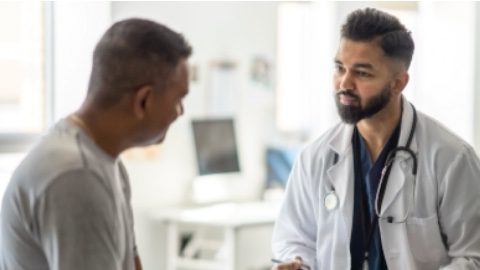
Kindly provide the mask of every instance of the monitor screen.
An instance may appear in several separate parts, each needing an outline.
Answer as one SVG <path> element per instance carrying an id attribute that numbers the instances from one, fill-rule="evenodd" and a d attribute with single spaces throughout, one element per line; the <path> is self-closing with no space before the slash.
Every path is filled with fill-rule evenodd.
<path id="1" fill-rule="evenodd" d="M 203 120 L 193 120 L 192 122 L 193 134 L 199 175 L 205 175 L 223 173 L 238 172 L 240 171 L 239 164 L 233 119 L 207 119 Z"/>

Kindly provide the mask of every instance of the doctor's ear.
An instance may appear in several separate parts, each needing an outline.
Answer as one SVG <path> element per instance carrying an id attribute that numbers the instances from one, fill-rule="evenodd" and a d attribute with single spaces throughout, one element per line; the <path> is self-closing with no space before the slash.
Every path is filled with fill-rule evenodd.
<path id="1" fill-rule="evenodd" d="M 136 118 L 140 120 L 144 118 L 147 112 L 147 110 L 152 94 L 153 89 L 152 86 L 148 85 L 142 87 L 135 91 L 132 101 L 133 113 Z"/>
<path id="2" fill-rule="evenodd" d="M 408 72 L 404 71 L 397 73 L 392 83 L 391 88 L 394 94 L 398 95 L 402 94 L 401 93 L 405 88 L 409 80 L 409 76 Z"/>

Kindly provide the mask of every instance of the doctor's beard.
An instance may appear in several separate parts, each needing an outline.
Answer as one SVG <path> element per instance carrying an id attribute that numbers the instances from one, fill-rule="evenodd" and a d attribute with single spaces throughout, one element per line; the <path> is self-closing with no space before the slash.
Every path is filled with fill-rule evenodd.
<path id="1" fill-rule="evenodd" d="M 367 100 L 365 105 L 362 109 L 361 101 L 359 96 L 355 94 L 353 90 L 349 89 L 340 90 L 335 93 L 335 99 L 339 115 L 343 122 L 350 124 L 355 124 L 359 121 L 363 119 L 368 118 L 374 115 L 383 109 L 387 105 L 390 100 L 390 88 L 387 84 L 378 95 L 373 96 Z M 340 103 L 340 95 L 344 94 L 357 100 L 358 105 L 344 105 Z"/>

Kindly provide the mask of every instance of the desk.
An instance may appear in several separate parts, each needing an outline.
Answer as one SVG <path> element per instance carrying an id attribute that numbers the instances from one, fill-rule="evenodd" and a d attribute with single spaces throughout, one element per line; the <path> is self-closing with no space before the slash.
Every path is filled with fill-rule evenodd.
<path id="1" fill-rule="evenodd" d="M 242 270 L 269 269 L 271 253 L 271 238 L 274 222 L 279 210 L 279 203 L 255 202 L 247 203 L 225 203 L 199 207 L 180 207 L 157 210 L 151 213 L 151 217 L 166 224 L 167 232 L 167 270 L 183 270 L 187 269 L 210 270 Z M 181 243 L 184 235 L 190 235 L 188 243 Z M 205 256 L 211 258 L 202 258 L 201 253 L 212 256 Z"/>

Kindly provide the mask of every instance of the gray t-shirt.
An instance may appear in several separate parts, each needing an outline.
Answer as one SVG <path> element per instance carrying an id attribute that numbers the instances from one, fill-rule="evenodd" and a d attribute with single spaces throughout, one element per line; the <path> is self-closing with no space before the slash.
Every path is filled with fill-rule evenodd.
<path id="1" fill-rule="evenodd" d="M 133 218 L 130 203 L 130 187 L 126 171 L 120 160 L 111 157 L 97 146 L 81 129 L 65 120 L 61 120 L 39 142 L 16 169 L 4 195 L 1 212 L 1 242 L 0 267 L 5 270 L 73 270 L 77 269 L 102 270 L 134 270 L 135 245 L 133 227 Z"/>

